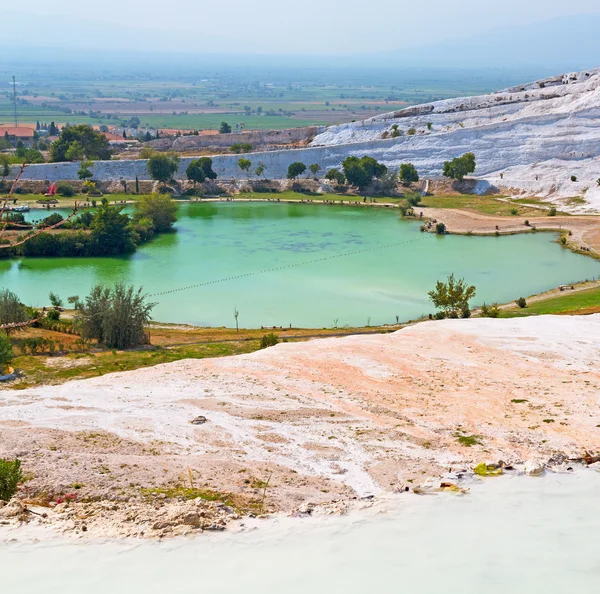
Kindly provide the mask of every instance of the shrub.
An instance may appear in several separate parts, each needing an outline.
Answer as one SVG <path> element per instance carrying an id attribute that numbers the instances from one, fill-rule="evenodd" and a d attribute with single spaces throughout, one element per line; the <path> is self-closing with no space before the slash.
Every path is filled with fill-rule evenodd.
<path id="1" fill-rule="evenodd" d="M 572 182 L 577 182 L 577 176 L 573 175 L 570 178 Z"/>
<path id="2" fill-rule="evenodd" d="M 70 184 L 62 182 L 57 184 L 57 193 L 64 197 L 70 197 L 74 196 L 75 192 L 73 187 Z"/>
<path id="3" fill-rule="evenodd" d="M 557 212 L 557 211 L 556 207 L 551 207 L 548 213 L 548 216 L 556 216 Z"/>
<path id="4" fill-rule="evenodd" d="M 560 239 L 560 241 L 561 245 L 566 246 L 567 244 L 567 238 L 564 236 L 563 235 Z"/>
<path id="5" fill-rule="evenodd" d="M 529 220 L 525 220 L 524 223 L 525 226 L 530 226 Z"/>
<path id="6" fill-rule="evenodd" d="M 51 321 L 56 322 L 60 320 L 60 311 L 56 309 L 50 309 L 46 314 L 46 318 Z"/>
<path id="7" fill-rule="evenodd" d="M 408 129 L 407 133 L 409 136 L 416 135 L 417 131 L 416 128 L 412 127 Z"/>
<path id="8" fill-rule="evenodd" d="M 435 230 L 436 234 L 441 235 L 446 234 L 447 231 L 446 226 L 444 223 L 440 222 L 436 224 Z"/>
<path id="9" fill-rule="evenodd" d="M 518 215 L 518 209 L 514 208 L 512 209 L 511 210 L 511 215 Z"/>
<path id="10" fill-rule="evenodd" d="M 500 317 L 500 311 L 497 303 L 490 306 L 484 303 L 481 308 L 481 317 L 496 318 Z"/>
<path id="11" fill-rule="evenodd" d="M 21 469 L 21 463 L 19 459 L 12 460 L 4 459 L 0 459 L 0 500 L 9 501 L 17 492 L 19 483 L 23 480 L 23 475 Z"/>
<path id="12" fill-rule="evenodd" d="M 527 303 L 525 298 L 524 297 L 520 297 L 520 298 L 516 300 L 516 303 L 519 308 L 525 308 L 527 307 Z"/>
<path id="13" fill-rule="evenodd" d="M 265 334 L 261 339 L 260 345 L 260 349 L 268 348 L 268 347 L 277 345 L 279 342 L 278 336 L 273 333 Z"/>

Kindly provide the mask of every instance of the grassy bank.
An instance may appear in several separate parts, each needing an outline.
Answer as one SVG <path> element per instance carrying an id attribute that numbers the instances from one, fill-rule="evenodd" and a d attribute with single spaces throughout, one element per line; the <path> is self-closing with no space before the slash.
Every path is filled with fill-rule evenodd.
<path id="1" fill-rule="evenodd" d="M 568 293 L 539 300 L 531 303 L 526 308 L 522 308 L 515 307 L 501 311 L 500 317 L 505 318 L 533 316 L 538 315 L 561 314 L 579 315 L 595 313 L 600 313 L 600 287 Z"/>

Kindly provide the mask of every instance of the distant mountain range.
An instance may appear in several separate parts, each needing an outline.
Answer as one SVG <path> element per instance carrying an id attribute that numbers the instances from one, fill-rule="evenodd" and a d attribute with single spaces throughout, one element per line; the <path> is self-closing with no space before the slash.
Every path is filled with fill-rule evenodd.
<path id="1" fill-rule="evenodd" d="M 384 57 L 407 66 L 466 67 L 542 67 L 560 71 L 575 71 L 600 66 L 600 13 L 575 15 L 524 26 L 518 26 L 493 30 L 464 40 L 439 44 L 429 44 L 425 38 L 423 46 L 386 53 Z M 426 25 L 424 31 L 426 36 Z"/>

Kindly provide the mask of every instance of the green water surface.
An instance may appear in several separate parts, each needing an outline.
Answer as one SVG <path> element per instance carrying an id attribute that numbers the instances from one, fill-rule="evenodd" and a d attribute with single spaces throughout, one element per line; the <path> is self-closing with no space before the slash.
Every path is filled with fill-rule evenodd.
<path id="1" fill-rule="evenodd" d="M 143 286 L 157 304 L 153 313 L 156 320 L 212 326 L 234 326 L 234 309 L 239 310 L 239 327 L 279 326 L 322 327 L 394 323 L 397 315 L 401 322 L 434 311 L 426 296 L 437 280 L 454 273 L 478 287 L 475 303 L 508 301 L 567 283 L 600 276 L 600 262 L 574 254 L 555 243 L 556 235 L 545 233 L 497 237 L 436 236 L 420 232 L 418 223 L 401 220 L 397 211 L 383 209 L 302 204 L 234 203 L 181 203 L 176 233 L 159 236 L 130 256 L 117 258 L 33 258 L 0 261 L 0 285 L 17 293 L 23 301 L 34 306 L 47 305 L 50 289 L 65 299 L 71 295 L 85 295 L 93 284 L 120 281 Z M 178 291 L 184 287 L 223 279 L 229 280 Z"/>

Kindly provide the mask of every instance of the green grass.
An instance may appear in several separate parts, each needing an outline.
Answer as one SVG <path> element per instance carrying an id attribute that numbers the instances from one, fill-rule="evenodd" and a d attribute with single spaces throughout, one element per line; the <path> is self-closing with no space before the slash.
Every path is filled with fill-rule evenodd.
<path id="1" fill-rule="evenodd" d="M 425 196 L 420 204 L 425 207 L 457 209 L 469 210 L 488 215 L 513 216 L 511 212 L 513 209 L 517 208 L 519 216 L 543 216 L 545 212 L 538 209 L 529 208 L 526 204 L 516 204 L 499 200 L 495 197 L 470 195 L 451 195 L 449 196 Z"/>
<path id="2" fill-rule="evenodd" d="M 335 202 L 363 202 L 363 195 L 329 194 L 317 194 L 303 193 L 291 191 L 284 191 L 275 193 L 248 192 L 236 195 L 237 198 L 246 199 L 264 200 L 271 199 L 289 200 L 293 201 L 310 200 L 318 201 L 327 200 Z M 396 197 L 376 196 L 375 199 L 378 203 L 404 203 L 403 197 Z"/>
<path id="3" fill-rule="evenodd" d="M 456 433 L 455 435 L 457 442 L 466 447 L 471 447 L 475 445 L 481 445 L 480 436 L 476 435 L 465 435 L 460 433 Z"/>
<path id="4" fill-rule="evenodd" d="M 21 371 L 23 377 L 19 382 L 14 384 L 14 388 L 21 389 L 42 384 L 61 383 L 75 378 L 80 379 L 99 376 L 112 372 L 127 371 L 147 366 L 152 366 L 188 358 L 197 359 L 228 356 L 253 352 L 259 349 L 260 341 L 258 339 L 250 341 L 230 342 L 217 342 L 209 344 L 189 345 L 172 348 L 152 347 L 147 349 L 119 352 L 116 356 L 110 351 L 103 351 L 86 355 L 71 353 L 66 359 L 73 362 L 84 357 L 89 357 L 89 361 L 85 361 L 83 365 L 75 364 L 73 366 L 53 367 L 46 366 L 46 356 L 19 356 L 13 361 L 13 366 Z"/>
<path id="5" fill-rule="evenodd" d="M 600 311 L 600 287 L 569 293 L 541 301 L 532 303 L 523 309 L 516 308 L 508 310 L 502 310 L 500 317 L 504 318 L 519 317 L 523 317 L 535 315 L 560 314 L 588 312 Z"/>

